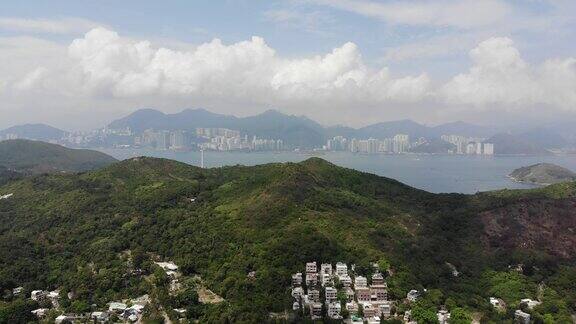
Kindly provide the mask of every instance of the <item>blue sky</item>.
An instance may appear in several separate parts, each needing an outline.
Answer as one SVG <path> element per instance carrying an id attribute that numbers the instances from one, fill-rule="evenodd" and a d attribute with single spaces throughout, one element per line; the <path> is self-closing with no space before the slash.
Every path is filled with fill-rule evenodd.
<path id="1" fill-rule="evenodd" d="M 157 106 L 164 111 L 174 111 L 191 106 L 202 106 L 220 112 L 246 116 L 272 107 L 288 113 L 307 114 L 327 124 L 346 123 L 361 125 L 372 121 L 411 118 L 430 123 L 442 122 L 454 118 L 485 122 L 488 115 L 496 111 L 512 116 L 520 111 L 542 114 L 552 111 L 564 114 L 573 111 L 550 97 L 571 101 L 576 96 L 574 87 L 556 85 L 572 81 L 575 67 L 570 60 L 576 56 L 576 3 L 571 0 L 415 0 L 393 1 L 386 0 L 186 1 L 75 1 L 19 0 L 0 3 L 0 58 L 6 58 L 0 65 L 0 97 L 6 97 L 0 108 L 0 126 L 30 120 L 31 98 L 44 102 L 49 98 L 52 106 L 34 110 L 35 119 L 47 118 L 67 126 L 80 116 L 91 114 L 96 117 L 81 126 L 93 126 L 144 105 Z M 211 80 L 213 88 L 197 88 L 211 72 L 199 72 L 194 63 L 203 60 L 196 49 L 214 39 L 220 39 L 223 47 L 210 54 L 223 59 L 222 63 L 211 62 L 223 80 L 234 79 L 238 73 L 232 68 L 223 72 L 219 65 L 240 64 L 248 75 L 232 84 Z M 139 54 L 150 58 L 148 63 L 134 62 L 130 53 L 122 56 L 109 49 L 122 47 L 124 54 L 140 50 L 136 43 L 147 41 L 151 46 Z M 54 90 L 49 83 L 60 82 L 62 88 L 78 84 L 78 78 L 88 82 L 72 94 Z M 82 52 L 67 59 L 74 40 L 83 40 Z M 175 64 L 192 64 L 184 77 L 170 69 Z M 175 54 L 160 62 L 154 60 L 160 49 L 168 49 Z M 256 55 L 261 61 L 248 63 L 242 55 Z M 504 92 L 493 90 L 508 86 L 510 82 L 521 84 Z M 70 75 L 69 79 L 46 82 L 52 76 Z M 95 69 L 111 72 L 93 80 Z M 102 62 L 134 67 L 130 72 Z M 86 36 L 95 27 L 112 33 L 96 33 Z M 252 36 L 262 37 L 265 47 L 252 40 Z M 108 42 L 104 52 L 97 44 L 104 40 Z M 536 96 L 532 89 L 547 89 Z M 363 114 L 358 115 L 358 107 L 364 107 Z M 496 84 L 505 78 L 506 85 Z M 546 62 L 557 60 L 552 67 Z M 325 106 L 326 98 L 334 101 Z"/>

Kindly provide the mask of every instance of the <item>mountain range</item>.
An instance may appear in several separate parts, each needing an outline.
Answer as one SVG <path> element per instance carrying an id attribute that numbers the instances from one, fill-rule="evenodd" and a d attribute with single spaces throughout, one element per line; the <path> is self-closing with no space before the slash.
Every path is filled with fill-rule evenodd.
<path id="1" fill-rule="evenodd" d="M 169 160 L 139 157 L 119 162 L 98 170 L 80 174 L 58 174 L 40 175 L 12 181 L 0 187 L 0 195 L 11 195 L 0 203 L 0 289 L 7 292 L 20 285 L 28 292 L 34 289 L 60 290 L 61 304 L 65 312 L 79 313 L 107 307 L 107 303 L 148 294 L 153 300 L 144 313 L 144 321 L 180 317 L 173 309 L 184 308 L 189 319 L 204 323 L 227 322 L 261 323 L 292 308 L 291 277 L 309 261 L 356 264 L 355 272 L 370 277 L 374 270 L 372 261 L 385 266 L 389 300 L 397 301 L 395 308 L 400 315 L 410 307 L 417 322 L 435 322 L 437 309 L 444 307 L 453 312 L 478 313 L 485 322 L 512 322 L 513 312 L 498 313 L 492 310 L 488 298 L 494 296 L 503 299 L 512 311 L 523 298 L 541 299 L 542 305 L 530 311 L 533 319 L 547 319 L 557 323 L 570 321 L 576 300 L 573 284 L 576 277 L 576 239 L 573 234 L 576 226 L 576 183 L 565 183 L 529 191 L 508 190 L 471 195 L 426 193 L 390 179 L 339 167 L 315 157 L 304 162 L 204 169 Z M 171 261 L 178 265 L 181 274 L 177 288 L 172 288 L 165 274 L 152 261 Z M 218 304 L 201 304 L 195 292 L 210 288 L 225 300 Z M 10 305 L 21 305 L 18 298 L 0 302 L 0 316 L 11 319 Z M 406 293 L 414 288 L 422 293 L 417 303 L 403 304 Z M 30 301 L 28 308 L 39 307 Z M 27 311 L 18 314 L 32 316 Z"/>
<path id="2" fill-rule="evenodd" d="M 59 140 L 69 133 L 68 132 L 48 125 L 42 124 L 25 124 L 23 125 L 17 125 L 0 131 L 0 139 L 9 135 L 15 135 L 19 138 L 23 138 L 27 139 L 44 141 Z"/>

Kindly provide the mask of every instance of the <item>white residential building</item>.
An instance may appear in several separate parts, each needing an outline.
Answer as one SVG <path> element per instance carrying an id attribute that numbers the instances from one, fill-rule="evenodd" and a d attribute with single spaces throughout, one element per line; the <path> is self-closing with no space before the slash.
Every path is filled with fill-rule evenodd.
<path id="1" fill-rule="evenodd" d="M 333 287 L 326 287 L 325 290 L 325 296 L 326 302 L 331 302 L 336 300 L 337 298 L 337 289 Z"/>
<path id="2" fill-rule="evenodd" d="M 332 275 L 332 264 L 323 263 L 322 265 L 321 263 L 321 272 L 324 276 L 324 274 L 328 275 Z"/>
<path id="3" fill-rule="evenodd" d="M 359 276 L 355 277 L 354 287 L 357 288 L 362 288 L 367 287 L 367 278 L 362 276 Z"/>
<path id="4" fill-rule="evenodd" d="M 342 318 L 340 314 L 341 312 L 341 304 L 338 302 L 331 302 L 333 303 L 329 303 L 327 309 L 327 316 L 333 319 L 340 319 Z"/>
<path id="5" fill-rule="evenodd" d="M 338 262 L 336 265 L 336 273 L 338 277 L 343 276 L 348 274 L 348 268 L 346 264 L 341 262 Z"/>
<path id="6" fill-rule="evenodd" d="M 344 287 L 351 287 L 352 283 L 352 280 L 350 276 L 346 274 L 347 275 L 340 276 L 339 279 L 341 283 L 342 283 Z"/>
<path id="7" fill-rule="evenodd" d="M 316 262 L 309 262 L 307 263 L 306 264 L 306 273 L 316 273 L 317 271 L 317 267 Z"/>
<path id="8" fill-rule="evenodd" d="M 318 274 L 316 273 L 306 273 L 306 284 L 309 288 L 318 284 Z"/>
<path id="9" fill-rule="evenodd" d="M 516 310 L 514 314 L 515 316 L 515 320 L 520 323 L 526 324 L 530 324 L 530 318 L 531 318 L 530 314 L 526 313 L 521 310 Z"/>
<path id="10" fill-rule="evenodd" d="M 294 287 L 301 286 L 303 281 L 303 278 L 302 273 L 299 272 L 292 275 L 292 286 Z"/>
<path id="11" fill-rule="evenodd" d="M 450 313 L 446 310 L 440 310 L 437 314 L 437 316 L 439 324 L 448 324 L 449 322 L 450 317 Z"/>
<path id="12" fill-rule="evenodd" d="M 298 300 L 298 299 L 302 298 L 303 295 L 304 297 L 304 291 L 302 287 L 297 287 L 292 289 L 292 293 L 291 294 L 293 298 Z"/>
<path id="13" fill-rule="evenodd" d="M 411 291 L 407 293 L 407 300 L 411 302 L 415 302 L 419 296 L 419 292 L 416 290 L 411 290 Z"/>

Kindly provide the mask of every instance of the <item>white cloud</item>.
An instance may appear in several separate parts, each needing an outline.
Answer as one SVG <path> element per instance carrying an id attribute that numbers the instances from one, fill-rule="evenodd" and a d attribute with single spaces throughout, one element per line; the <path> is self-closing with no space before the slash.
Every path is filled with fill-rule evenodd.
<path id="1" fill-rule="evenodd" d="M 23 32 L 62 34 L 74 34 L 83 33 L 91 29 L 103 25 L 86 19 L 78 18 L 44 19 L 30 19 L 14 17 L 0 17 L 0 29 Z"/>
<path id="2" fill-rule="evenodd" d="M 561 60 L 550 60 L 539 66 L 532 66 L 523 60 L 511 39 L 494 37 L 482 42 L 474 49 L 470 53 L 473 64 L 469 72 L 457 75 L 451 81 L 444 85 L 440 92 L 449 103 L 469 104 L 485 108 L 495 104 L 518 109 L 528 105 L 544 104 L 572 110 L 576 108 L 576 60 L 572 58 Z"/>
<path id="3" fill-rule="evenodd" d="M 122 37 L 108 29 L 98 28 L 90 31 L 82 38 L 74 40 L 68 49 L 69 66 L 57 71 L 35 70 L 22 78 L 14 87 L 18 90 L 29 89 L 37 85 L 58 89 L 77 89 L 78 94 L 122 98 L 142 96 L 156 96 L 196 98 L 233 98 L 270 103 L 296 101 L 318 102 L 327 100 L 349 102 L 376 102 L 380 100 L 399 101 L 413 101 L 426 95 L 427 87 L 427 77 L 420 76 L 395 79 L 378 71 L 373 71 L 365 66 L 356 45 L 352 43 L 347 43 L 325 55 L 318 55 L 310 58 L 292 59 L 282 58 L 259 37 L 226 46 L 218 39 L 200 45 L 191 50 L 174 50 L 166 48 L 156 48 L 148 41 L 138 41 Z M 51 83 L 42 82 L 42 78 L 49 78 Z"/>
<path id="4" fill-rule="evenodd" d="M 388 23 L 399 25 L 428 26 L 434 26 L 464 28 L 470 28 L 489 25 L 503 20 L 508 14 L 511 8 L 507 3 L 501 0 L 437 0 L 433 1 L 415 0 L 396 0 L 381 2 L 366 0 L 312 0 L 312 2 L 352 12 L 366 16 L 380 19 Z"/>

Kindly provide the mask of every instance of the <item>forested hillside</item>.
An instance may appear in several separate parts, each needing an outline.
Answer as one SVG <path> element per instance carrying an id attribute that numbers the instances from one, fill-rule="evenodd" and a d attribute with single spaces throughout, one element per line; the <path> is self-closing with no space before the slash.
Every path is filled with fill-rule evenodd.
<path id="1" fill-rule="evenodd" d="M 202 169 L 174 161 L 149 158 L 134 158 L 99 170 L 81 174 L 41 175 L 0 186 L 0 195 L 13 194 L 10 198 L 0 200 L 0 289 L 7 292 L 0 306 L 0 319 L 18 319 L 21 310 L 38 306 L 9 295 L 13 288 L 23 286 L 28 292 L 34 289 L 60 289 L 64 297 L 63 307 L 70 312 L 87 312 L 92 304 L 102 308 L 110 301 L 150 294 L 153 301 L 144 314 L 148 318 L 177 317 L 172 308 L 186 307 L 188 318 L 208 322 L 263 322 L 272 314 L 291 309 L 290 277 L 309 261 L 354 263 L 359 273 L 371 274 L 373 261 L 388 265 L 389 297 L 393 300 L 403 299 L 411 288 L 428 291 L 416 307 L 425 315 L 441 306 L 481 314 L 485 320 L 499 322 L 513 318 L 511 312 L 497 313 L 489 306 L 488 297 L 497 295 L 511 305 L 518 305 L 520 298 L 541 298 L 544 302 L 531 312 L 536 319 L 567 322 L 576 302 L 574 248 L 568 240 L 558 246 L 550 237 L 568 237 L 575 225 L 576 212 L 568 211 L 558 214 L 557 210 L 575 201 L 576 187 L 571 183 L 530 191 L 506 191 L 474 195 L 437 195 L 414 189 L 393 180 L 338 167 L 318 158 L 294 163 Z M 171 293 L 166 280 L 151 261 L 172 260 L 180 267 L 185 285 L 181 291 Z M 193 291 L 198 291 L 200 276 L 203 284 L 226 300 L 216 304 L 201 304 Z M 534 240 L 528 246 L 520 240 L 501 239 L 518 234 Z M 544 229 L 550 234 L 542 239 L 534 235 Z M 561 216 L 563 226 L 551 226 Z M 511 271 L 520 263 L 523 271 Z M 398 305 L 398 312 L 403 312 L 406 306 Z"/>

